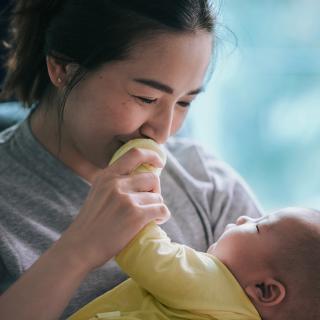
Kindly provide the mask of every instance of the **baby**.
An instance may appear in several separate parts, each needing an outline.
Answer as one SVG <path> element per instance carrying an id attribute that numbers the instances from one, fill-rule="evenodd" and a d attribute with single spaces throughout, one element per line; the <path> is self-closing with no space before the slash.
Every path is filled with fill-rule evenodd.
<path id="1" fill-rule="evenodd" d="M 233 320 L 237 319 L 308 320 L 320 319 L 320 212 L 314 210 L 298 208 L 288 208 L 258 219 L 252 219 L 244 216 L 239 218 L 235 224 L 228 225 L 219 240 L 209 248 L 208 253 L 202 253 L 180 244 L 172 243 L 160 227 L 152 223 L 142 230 L 137 236 L 116 258 L 120 266 L 131 278 L 87 305 L 71 317 L 72 320 L 89 319 L 218 319 Z"/>
<path id="2" fill-rule="evenodd" d="M 212 245 L 206 253 L 196 251 L 187 246 L 171 242 L 164 231 L 154 223 L 147 225 L 120 253 L 116 258 L 119 265 L 131 278 L 99 297 L 71 316 L 70 320 L 107 319 L 136 319 L 145 320 L 178 319 L 255 320 L 287 320 L 311 320 L 320 319 L 320 211 L 300 208 L 287 208 L 272 214 L 255 219 L 243 216 L 238 219 L 235 224 L 229 224 L 217 242 Z"/>
<path id="3" fill-rule="evenodd" d="M 257 310 L 262 319 L 283 320 L 288 319 L 292 320 L 299 319 L 309 320 L 314 319 L 320 319 L 320 274 L 319 270 L 320 258 L 320 212 L 315 210 L 299 208 L 287 208 L 256 220 L 246 217 L 239 217 L 235 225 L 228 225 L 225 231 L 218 241 L 209 248 L 208 253 L 218 258 L 232 273 Z"/>

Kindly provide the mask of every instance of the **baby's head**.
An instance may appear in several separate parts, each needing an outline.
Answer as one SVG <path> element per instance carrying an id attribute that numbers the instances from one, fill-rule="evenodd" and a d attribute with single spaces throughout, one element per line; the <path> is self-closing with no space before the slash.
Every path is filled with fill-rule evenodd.
<path id="1" fill-rule="evenodd" d="M 297 319 L 312 320 L 317 319 L 320 314 L 320 274 L 319 270 L 320 260 L 320 212 L 311 209 L 295 208 L 287 208 L 261 218 L 255 219 L 247 217 L 240 217 L 235 224 L 228 225 L 219 240 L 209 248 L 208 253 L 213 254 L 227 266 L 237 279 L 255 306 L 263 319 L 288 319 L 293 320 Z"/>

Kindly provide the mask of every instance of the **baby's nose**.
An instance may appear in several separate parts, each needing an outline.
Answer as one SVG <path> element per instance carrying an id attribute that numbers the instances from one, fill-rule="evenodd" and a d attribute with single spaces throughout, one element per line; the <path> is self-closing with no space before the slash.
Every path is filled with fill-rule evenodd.
<path id="1" fill-rule="evenodd" d="M 249 221 L 251 221 L 251 218 L 247 216 L 241 216 L 237 218 L 236 223 L 237 225 L 241 225 L 248 222 Z"/>

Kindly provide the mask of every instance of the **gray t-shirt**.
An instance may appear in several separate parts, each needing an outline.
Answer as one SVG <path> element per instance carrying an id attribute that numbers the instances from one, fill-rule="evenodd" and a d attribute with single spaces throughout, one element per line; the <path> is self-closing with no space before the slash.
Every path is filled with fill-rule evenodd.
<path id="1" fill-rule="evenodd" d="M 89 184 L 47 151 L 35 138 L 31 132 L 28 119 L 18 125 L 10 128 L 0 134 L 0 293 L 4 291 L 25 272 L 52 243 L 57 240 L 74 219 L 82 205 L 90 188 Z M 221 234 L 226 224 L 233 221 L 240 215 L 259 216 L 261 212 L 252 195 L 241 178 L 226 164 L 205 153 L 200 147 L 185 140 L 172 138 L 166 145 L 168 156 L 167 164 L 161 175 L 161 186 L 164 199 L 172 214 L 170 220 L 162 226 L 173 241 L 188 245 L 203 252 Z M 74 295 L 62 318 L 66 317 L 94 298 L 113 287 L 126 278 L 114 261 L 109 261 L 103 266 L 91 272 Z"/>

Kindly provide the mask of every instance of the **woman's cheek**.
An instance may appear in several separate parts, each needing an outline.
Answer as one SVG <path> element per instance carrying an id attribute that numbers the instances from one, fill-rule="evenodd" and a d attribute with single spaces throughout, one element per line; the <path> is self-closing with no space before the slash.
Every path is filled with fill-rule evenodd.
<path id="1" fill-rule="evenodd" d="M 114 121 L 114 125 L 121 131 L 127 132 L 129 133 L 134 131 L 142 125 L 148 119 L 149 113 L 140 106 L 136 105 L 133 103 L 123 103 L 121 106 L 120 110 L 113 115 L 112 118 Z"/>
<path id="2" fill-rule="evenodd" d="M 187 115 L 187 110 L 185 111 L 177 111 L 174 117 L 173 122 L 171 128 L 171 135 L 174 135 L 182 126 Z"/>

